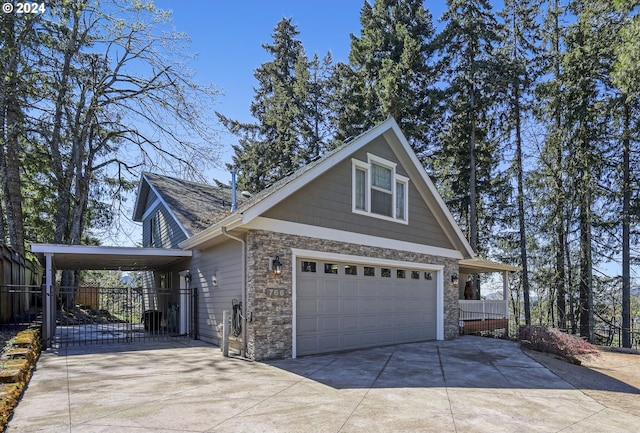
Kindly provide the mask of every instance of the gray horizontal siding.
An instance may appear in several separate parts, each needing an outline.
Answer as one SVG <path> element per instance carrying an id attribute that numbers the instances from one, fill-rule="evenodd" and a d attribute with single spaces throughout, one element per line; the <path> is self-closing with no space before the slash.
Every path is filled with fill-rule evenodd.
<path id="1" fill-rule="evenodd" d="M 412 179 L 409 183 L 408 194 L 409 203 L 408 224 L 396 223 L 352 212 L 352 167 L 351 158 L 366 161 L 368 152 L 398 164 L 396 172 L 401 175 L 409 177 L 383 136 L 379 137 L 367 146 L 342 161 L 309 184 L 305 186 L 263 214 L 264 217 L 370 235 L 445 248 L 454 248 L 415 186 Z"/>
<path id="2" fill-rule="evenodd" d="M 221 337 L 223 310 L 231 311 L 233 298 L 242 301 L 242 288 L 243 284 L 242 271 L 242 244 L 234 240 L 229 240 L 210 249 L 201 251 L 195 249 L 189 266 L 192 276 L 192 286 L 198 288 L 199 308 L 198 313 L 200 338 L 206 341 L 218 344 Z M 217 273 L 217 287 L 213 283 L 213 275 Z"/>
<path id="3" fill-rule="evenodd" d="M 168 248 L 178 248 L 178 244 L 186 239 L 186 236 L 181 228 L 163 205 L 159 205 L 154 211 L 143 220 L 143 247 Z"/>

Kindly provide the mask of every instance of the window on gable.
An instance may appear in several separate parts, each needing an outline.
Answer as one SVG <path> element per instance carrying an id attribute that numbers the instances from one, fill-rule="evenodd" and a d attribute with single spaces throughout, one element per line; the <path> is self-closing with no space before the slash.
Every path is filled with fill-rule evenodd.
<path id="1" fill-rule="evenodd" d="M 366 176 L 367 172 L 364 170 L 356 167 L 355 174 L 355 208 L 359 210 L 366 211 L 368 210 L 366 206 Z"/>
<path id="2" fill-rule="evenodd" d="M 360 213 L 379 218 L 406 223 L 408 206 L 407 189 L 409 179 L 396 173 L 396 164 L 374 155 L 368 154 L 367 162 L 352 159 L 353 169 L 353 212 Z"/>

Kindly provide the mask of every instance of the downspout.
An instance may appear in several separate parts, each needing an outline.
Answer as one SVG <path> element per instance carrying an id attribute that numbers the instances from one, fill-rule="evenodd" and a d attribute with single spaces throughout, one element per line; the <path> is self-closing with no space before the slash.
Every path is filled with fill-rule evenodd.
<path id="1" fill-rule="evenodd" d="M 227 232 L 227 228 L 223 226 L 221 229 L 222 234 L 227 237 L 234 240 L 239 241 L 242 245 L 242 290 L 242 314 L 243 318 L 242 335 L 242 347 L 241 356 L 246 357 L 247 345 L 246 337 L 247 333 L 247 319 L 246 321 L 247 313 L 246 315 L 247 307 L 246 302 L 247 296 L 246 292 L 247 288 L 246 281 L 246 241 Z"/>

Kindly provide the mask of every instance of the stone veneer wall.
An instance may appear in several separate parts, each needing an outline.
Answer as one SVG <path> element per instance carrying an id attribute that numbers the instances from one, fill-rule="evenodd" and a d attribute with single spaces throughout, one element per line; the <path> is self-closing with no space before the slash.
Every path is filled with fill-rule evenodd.
<path id="1" fill-rule="evenodd" d="M 444 265 L 444 339 L 454 339 L 458 334 L 458 283 L 450 280 L 450 274 L 458 274 L 458 261 L 454 259 L 391 249 L 387 249 L 265 231 L 252 230 L 247 233 L 247 311 L 253 313 L 253 320 L 247 324 L 247 356 L 256 360 L 287 358 L 292 357 L 292 322 L 293 318 L 292 291 L 292 255 L 291 248 L 295 248 L 334 253 L 439 265 Z M 278 276 L 272 274 L 269 270 L 269 258 L 279 256 L 282 266 L 282 274 Z"/>

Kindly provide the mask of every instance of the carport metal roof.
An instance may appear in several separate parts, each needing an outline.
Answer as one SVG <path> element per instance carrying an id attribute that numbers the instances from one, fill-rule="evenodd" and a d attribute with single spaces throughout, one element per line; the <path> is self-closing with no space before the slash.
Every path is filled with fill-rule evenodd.
<path id="1" fill-rule="evenodd" d="M 160 268 L 183 260 L 192 256 L 192 250 L 152 248 L 97 246 L 46 244 L 32 244 L 31 250 L 45 266 L 46 256 L 51 256 L 56 269 L 75 270 L 150 270 Z"/>

